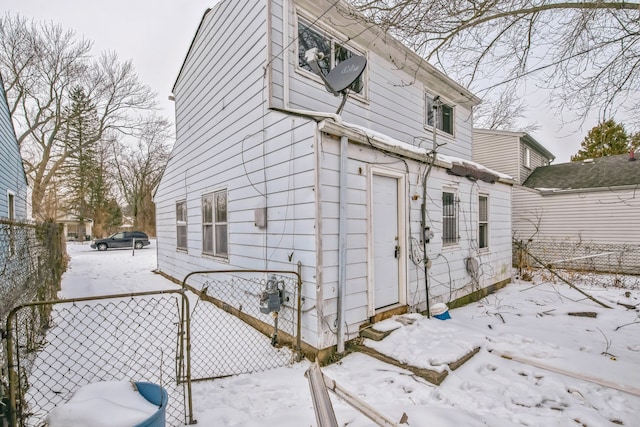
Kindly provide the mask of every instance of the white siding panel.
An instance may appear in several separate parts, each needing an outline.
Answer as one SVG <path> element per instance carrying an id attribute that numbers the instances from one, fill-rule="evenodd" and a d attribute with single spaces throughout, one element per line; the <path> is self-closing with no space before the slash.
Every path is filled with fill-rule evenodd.
<path id="1" fill-rule="evenodd" d="M 435 167 L 428 181 L 428 196 L 429 226 L 437 234 L 428 246 L 428 255 L 432 263 L 429 279 L 431 301 L 448 302 L 475 290 L 483 288 L 510 278 L 511 268 L 511 186 L 498 183 L 472 182 L 464 178 L 448 175 L 445 170 Z M 354 338 L 361 324 L 367 321 L 367 295 L 368 271 L 366 267 L 367 251 L 368 193 L 366 177 L 369 167 L 379 164 L 402 173 L 406 172 L 405 163 L 368 147 L 350 142 L 348 154 L 348 220 L 347 293 L 354 298 L 347 298 L 346 330 L 352 334 L 347 338 Z M 339 177 L 337 169 L 338 162 L 339 140 L 325 136 L 322 142 L 322 168 L 320 172 L 322 210 L 323 246 L 323 257 L 324 323 L 334 324 L 337 311 L 338 264 L 338 199 L 337 184 Z M 414 239 L 402 244 L 408 248 L 412 244 L 411 252 L 421 254 L 422 244 L 418 242 L 420 230 L 421 180 L 418 175 L 424 173 L 424 165 L 408 160 L 406 223 Z M 454 249 L 443 249 L 441 243 L 442 224 L 441 192 L 443 186 L 457 186 L 460 203 L 460 244 Z M 407 301 L 411 310 L 423 310 L 425 306 L 425 285 L 422 264 L 417 265 L 409 261 L 406 287 Z M 488 250 L 478 251 L 478 196 L 481 193 L 489 196 L 490 226 L 490 242 Z M 476 257 L 480 266 L 478 278 L 474 280 L 466 270 L 464 259 L 470 256 Z M 322 344 L 326 346 L 335 344 L 335 336 L 325 332 Z M 419 195 L 417 200 L 410 199 L 413 194 Z"/>
<path id="2" fill-rule="evenodd" d="M 564 241 L 609 244 L 637 244 L 640 240 L 640 200 L 635 189 L 621 190 L 610 190 L 548 195 L 543 196 L 537 191 L 522 187 L 514 187 L 513 206 L 514 237 L 518 239 L 527 239 L 533 237 L 537 240 Z"/>
<path id="3" fill-rule="evenodd" d="M 518 183 L 522 183 L 523 179 L 520 179 L 520 166 L 519 137 L 511 135 L 498 135 L 475 131 L 473 134 L 473 160 L 491 169 L 508 175 L 514 178 Z"/>

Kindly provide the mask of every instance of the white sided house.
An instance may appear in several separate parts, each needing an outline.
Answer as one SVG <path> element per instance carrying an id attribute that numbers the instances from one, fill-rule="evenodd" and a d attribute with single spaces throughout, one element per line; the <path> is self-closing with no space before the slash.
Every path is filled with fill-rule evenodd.
<path id="1" fill-rule="evenodd" d="M 302 342 L 320 351 L 357 337 L 360 327 L 394 313 L 424 311 L 428 303 L 457 303 L 463 297 L 509 283 L 511 275 L 511 179 L 471 161 L 472 109 L 480 100 L 378 28 L 367 25 L 346 3 L 320 0 L 226 0 L 205 12 L 174 86 L 177 134 L 176 144 L 155 197 L 157 220 L 158 270 L 179 280 L 192 271 L 221 269 L 294 270 L 302 263 Z M 326 71 L 355 54 L 367 58 L 365 73 L 355 81 L 340 115 L 335 114 L 342 99 L 331 94 L 306 62 L 305 53 L 315 47 L 324 55 L 318 64 Z"/>

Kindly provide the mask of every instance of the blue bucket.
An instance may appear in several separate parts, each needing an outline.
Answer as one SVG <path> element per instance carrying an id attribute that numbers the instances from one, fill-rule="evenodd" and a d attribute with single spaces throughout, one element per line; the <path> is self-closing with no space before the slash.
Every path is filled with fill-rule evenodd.
<path id="1" fill-rule="evenodd" d="M 434 305 L 430 308 L 430 312 L 432 316 L 438 319 L 443 320 L 451 319 L 451 317 L 448 311 L 448 307 L 443 303 L 438 303 Z"/>
<path id="2" fill-rule="evenodd" d="M 136 382 L 135 384 L 138 391 L 147 401 L 159 407 L 155 413 L 142 422 L 132 427 L 165 427 L 166 423 L 166 409 L 168 401 L 168 395 L 165 389 L 158 385 L 153 383 L 143 382 Z"/>

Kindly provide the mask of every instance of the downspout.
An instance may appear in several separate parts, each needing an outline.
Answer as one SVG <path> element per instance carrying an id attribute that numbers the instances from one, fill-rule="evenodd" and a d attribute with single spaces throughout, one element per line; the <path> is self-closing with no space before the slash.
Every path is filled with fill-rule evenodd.
<path id="1" fill-rule="evenodd" d="M 345 308 L 347 265 L 347 181 L 348 137 L 343 135 L 340 140 L 340 161 L 339 184 L 339 242 L 338 265 L 339 269 L 338 286 L 338 296 L 337 335 L 337 352 L 342 354 L 345 350 L 345 335 L 344 330 Z"/>

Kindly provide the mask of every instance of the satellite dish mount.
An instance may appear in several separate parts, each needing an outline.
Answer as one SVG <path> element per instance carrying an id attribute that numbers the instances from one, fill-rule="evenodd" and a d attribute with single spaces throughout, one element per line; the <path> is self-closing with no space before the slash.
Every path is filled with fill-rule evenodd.
<path id="1" fill-rule="evenodd" d="M 349 88 L 363 73 L 367 63 L 366 57 L 355 55 L 337 64 L 325 77 L 318 63 L 324 56 L 317 48 L 313 48 L 305 52 L 305 58 L 310 67 L 323 81 L 326 89 L 335 96 L 342 96 L 342 100 L 335 114 L 340 114 L 346 102 L 348 96 Z"/>

